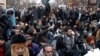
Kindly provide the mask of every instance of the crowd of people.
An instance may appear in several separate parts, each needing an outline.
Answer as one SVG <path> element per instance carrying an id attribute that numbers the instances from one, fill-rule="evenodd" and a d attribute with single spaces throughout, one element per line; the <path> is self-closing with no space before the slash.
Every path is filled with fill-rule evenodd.
<path id="1" fill-rule="evenodd" d="M 58 7 L 51 9 L 51 6 L 48 4 L 44 6 L 46 7 L 41 6 L 37 7 L 33 6 L 29 7 L 26 8 L 21 11 L 19 11 L 14 8 L 4 9 L 0 6 L 0 56 L 83 56 L 89 51 L 93 51 L 93 49 L 98 48 L 100 48 L 100 8 L 82 7 L 73 6 L 71 7 L 65 6 L 67 7 Z"/>

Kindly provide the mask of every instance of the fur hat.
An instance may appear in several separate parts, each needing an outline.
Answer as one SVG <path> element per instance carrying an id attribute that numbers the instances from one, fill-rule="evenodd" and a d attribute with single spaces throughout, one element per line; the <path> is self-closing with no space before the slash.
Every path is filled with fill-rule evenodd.
<path id="1" fill-rule="evenodd" d="M 19 34 L 20 35 L 14 35 L 11 40 L 11 42 L 12 44 L 17 43 L 25 43 L 26 41 L 25 37 L 23 35 Z"/>

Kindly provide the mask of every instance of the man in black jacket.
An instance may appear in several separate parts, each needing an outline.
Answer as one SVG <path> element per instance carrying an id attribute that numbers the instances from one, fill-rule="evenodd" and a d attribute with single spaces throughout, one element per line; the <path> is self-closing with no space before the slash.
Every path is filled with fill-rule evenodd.
<path id="1" fill-rule="evenodd" d="M 64 36 L 62 42 L 63 40 L 63 44 L 64 46 L 62 48 L 58 49 L 59 56 L 79 56 L 80 54 L 79 48 L 77 44 L 78 44 L 77 37 L 75 37 L 74 33 L 70 27 L 64 27 L 67 29 L 64 29 L 65 33 L 64 31 Z"/>
<path id="2" fill-rule="evenodd" d="M 3 14 L 0 16 L 0 28 L 2 28 L 2 35 L 3 35 L 5 40 L 7 41 L 8 40 L 7 35 L 7 31 L 10 27 L 11 29 L 11 25 L 9 24 L 7 15 Z"/>

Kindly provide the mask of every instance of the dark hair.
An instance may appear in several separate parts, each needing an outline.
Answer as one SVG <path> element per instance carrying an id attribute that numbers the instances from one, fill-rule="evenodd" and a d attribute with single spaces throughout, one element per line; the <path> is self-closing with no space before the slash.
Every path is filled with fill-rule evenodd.
<path id="1" fill-rule="evenodd" d="M 28 10 L 32 10 L 32 7 L 28 7 Z"/>
<path id="2" fill-rule="evenodd" d="M 11 10 L 10 10 L 8 11 L 7 12 L 8 15 L 13 15 L 15 13 Z"/>
<path id="3" fill-rule="evenodd" d="M 63 31 L 63 32 L 67 32 L 69 29 L 73 29 L 69 26 L 64 26 Z"/>
<path id="4" fill-rule="evenodd" d="M 7 15 L 3 14 L 0 16 L 0 20 L 3 19 L 1 20 L 7 19 Z"/>
<path id="5" fill-rule="evenodd" d="M 53 46 L 49 44 L 47 44 L 43 46 L 43 51 L 45 51 L 45 48 L 48 47 L 52 47 L 53 49 Z"/>
<path id="6" fill-rule="evenodd" d="M 48 40 L 45 34 L 46 33 L 40 32 L 42 33 L 39 33 L 37 37 L 38 37 L 37 40 L 39 42 L 47 43 L 47 39 Z"/>
<path id="7" fill-rule="evenodd" d="M 28 40 L 32 40 L 32 36 L 27 34 L 26 36 L 25 34 L 25 39 Z"/>
<path id="8" fill-rule="evenodd" d="M 62 49 L 64 46 L 63 37 L 59 36 L 57 38 L 56 46 L 56 50 Z"/>
<path id="9" fill-rule="evenodd" d="M 0 27 L 5 30 L 5 28 L 10 27 L 9 23 L 8 25 L 8 20 L 7 15 L 3 14 L 0 16 Z"/>
<path id="10" fill-rule="evenodd" d="M 0 40 L 5 40 L 3 36 L 1 34 L 0 36 Z"/>

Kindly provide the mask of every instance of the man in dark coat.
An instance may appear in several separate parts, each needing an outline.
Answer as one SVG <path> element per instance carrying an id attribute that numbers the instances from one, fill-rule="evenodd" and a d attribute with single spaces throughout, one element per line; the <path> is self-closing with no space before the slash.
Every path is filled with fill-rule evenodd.
<path id="1" fill-rule="evenodd" d="M 7 15 L 2 14 L 0 17 L 0 26 L 2 29 L 2 33 L 6 41 L 8 39 L 7 36 L 7 31 L 10 27 L 11 29 L 11 26 L 8 20 L 8 19 Z"/>
<path id="2" fill-rule="evenodd" d="M 44 14 L 45 16 L 49 16 L 51 8 L 49 3 L 48 2 L 45 6 L 45 10 Z"/>
<path id="3" fill-rule="evenodd" d="M 91 19 L 90 15 L 88 10 L 84 11 L 83 10 L 80 20 L 81 22 L 88 21 L 92 20 Z"/>
<path id="4" fill-rule="evenodd" d="M 75 23 L 78 18 L 79 14 L 78 9 L 76 8 L 74 8 L 70 10 L 69 13 L 69 20 L 70 18 L 69 22 L 70 21 L 72 26 L 74 26 Z"/>
<path id="5" fill-rule="evenodd" d="M 65 26 L 66 29 L 64 30 L 65 32 L 64 36 L 62 42 L 63 40 L 63 44 L 64 46 L 62 48 L 58 49 L 59 56 L 79 56 L 80 54 L 79 49 L 77 43 L 77 39 L 74 35 L 74 33 L 70 27 L 66 28 Z"/>

